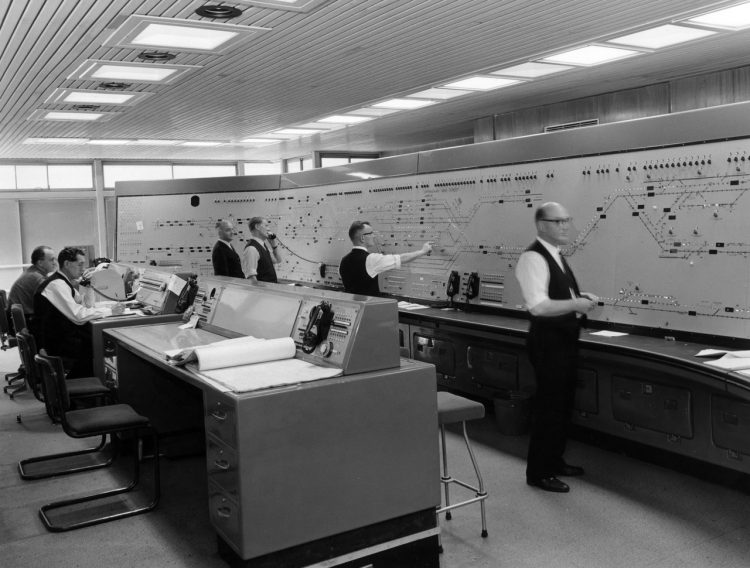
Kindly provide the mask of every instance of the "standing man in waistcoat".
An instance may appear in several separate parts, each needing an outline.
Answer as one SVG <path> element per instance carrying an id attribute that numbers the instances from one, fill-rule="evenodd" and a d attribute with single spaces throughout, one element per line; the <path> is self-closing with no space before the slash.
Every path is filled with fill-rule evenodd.
<path id="1" fill-rule="evenodd" d="M 240 257 L 231 244 L 234 237 L 234 226 L 232 222 L 227 220 L 219 220 L 216 225 L 218 240 L 215 244 L 212 251 L 212 262 L 215 275 L 241 278 L 245 277 L 242 270 Z"/>
<path id="2" fill-rule="evenodd" d="M 532 404 L 532 424 L 528 451 L 526 475 L 528 484 L 552 492 L 569 492 L 569 486 L 556 477 L 583 475 L 583 467 L 566 464 L 563 457 L 575 389 L 579 331 L 587 313 L 597 305 L 598 298 L 591 294 L 581 292 L 572 271 L 560 253 L 559 246 L 568 244 L 571 216 L 560 203 L 548 202 L 540 206 L 535 213 L 537 239 L 520 257 L 515 271 L 531 321 L 527 341 L 527 351 L 534 370 L 537 388 Z"/>
<path id="3" fill-rule="evenodd" d="M 278 281 L 274 265 L 281 263 L 282 259 L 281 251 L 275 234 L 270 234 L 267 219 L 260 217 L 252 217 L 248 223 L 251 235 L 251 239 L 246 243 L 242 260 L 242 269 L 248 279 L 256 283 L 260 281 L 277 283 Z"/>
<path id="4" fill-rule="evenodd" d="M 378 274 L 393 269 L 398 269 L 403 264 L 430 253 L 432 249 L 432 242 L 427 242 L 417 251 L 399 254 L 383 254 L 371 252 L 376 246 L 373 228 L 367 221 L 355 221 L 351 226 L 348 233 L 353 245 L 352 251 L 342 258 L 339 268 L 339 273 L 343 283 L 345 291 L 349 293 L 374 296 L 380 296 L 378 280 Z"/>
<path id="5" fill-rule="evenodd" d="M 124 306 L 120 303 L 111 308 L 98 308 L 86 306 L 82 296 L 75 287 L 87 266 L 86 259 L 83 251 L 76 248 L 68 247 L 61 250 L 58 256 L 59 269 L 43 281 L 36 290 L 34 297 L 34 319 L 33 332 L 39 349 L 45 349 L 49 355 L 59 356 L 70 370 L 69 377 L 93 376 L 93 358 L 92 335 L 90 321 L 123 313 Z"/>

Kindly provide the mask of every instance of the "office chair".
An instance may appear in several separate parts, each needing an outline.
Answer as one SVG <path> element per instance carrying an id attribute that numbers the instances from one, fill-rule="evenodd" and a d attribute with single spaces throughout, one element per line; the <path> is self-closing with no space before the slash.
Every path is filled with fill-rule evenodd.
<path id="1" fill-rule="evenodd" d="M 16 346 L 16 339 L 10 324 L 9 315 L 10 311 L 7 302 L 7 295 L 5 290 L 0 290 L 0 348 L 4 351 Z M 3 392 L 13 399 L 16 393 L 26 390 L 24 371 L 23 366 L 16 372 L 4 374 L 7 385 L 3 387 Z"/>
<path id="2" fill-rule="evenodd" d="M 133 472 L 131 479 L 127 485 L 82 497 L 62 500 L 44 505 L 38 510 L 43 523 L 50 531 L 57 532 L 70 530 L 131 516 L 153 510 L 159 502 L 160 494 L 158 436 L 147 418 L 139 414 L 129 405 L 119 404 L 72 410 L 62 363 L 59 357 L 36 355 L 35 362 L 44 382 L 47 399 L 59 414 L 64 432 L 74 438 L 102 437 L 99 446 L 85 450 L 68 452 L 32 458 L 18 462 L 23 479 L 38 479 L 101 468 L 111 464 L 117 456 L 119 445 L 128 439 L 133 445 L 131 453 Z M 127 495 L 124 499 L 111 499 L 116 495 L 133 493 L 140 483 L 140 457 L 141 441 L 148 436 L 153 442 L 153 487 L 146 503 L 141 505 Z M 99 449 L 105 445 L 108 436 L 111 442 L 112 455 L 103 461 L 71 467 L 54 467 L 55 463 L 65 463 L 78 456 L 100 453 Z M 42 466 L 37 474 L 29 476 L 28 467 L 33 464 Z"/>
<path id="3" fill-rule="evenodd" d="M 39 374 L 35 361 L 35 357 L 38 353 L 34 337 L 26 329 L 15 334 L 22 362 L 26 371 L 25 375 L 27 387 L 38 400 L 45 403 L 47 414 L 54 423 L 58 423 L 60 419 L 46 397 L 44 383 Z M 90 406 L 92 401 L 96 406 L 114 402 L 114 393 L 96 377 L 83 377 L 79 378 L 65 379 L 72 406 L 77 407 Z M 21 415 L 17 415 L 17 422 L 22 422 Z"/>

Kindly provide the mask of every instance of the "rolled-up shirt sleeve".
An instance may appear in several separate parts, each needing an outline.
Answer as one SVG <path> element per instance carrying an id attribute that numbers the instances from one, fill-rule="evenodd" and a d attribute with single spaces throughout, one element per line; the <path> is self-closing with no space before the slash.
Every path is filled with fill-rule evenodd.
<path id="1" fill-rule="evenodd" d="M 60 280 L 54 280 L 47 285 L 42 294 L 50 303 L 71 321 L 79 325 L 89 321 L 113 315 L 111 309 L 102 307 L 86 307 L 79 292 L 75 291 L 75 296 L 71 296 L 70 289 L 64 281 Z"/>
<path id="2" fill-rule="evenodd" d="M 525 251 L 520 257 L 516 266 L 515 275 L 520 285 L 523 298 L 527 309 L 530 310 L 544 301 L 549 299 L 548 293 L 549 277 L 550 279 L 549 268 L 545 260 L 539 253 L 532 251 Z"/>
<path id="3" fill-rule="evenodd" d="M 385 255 L 378 253 L 370 253 L 366 258 L 365 268 L 369 276 L 373 278 L 379 274 L 392 269 L 397 269 L 401 267 L 401 260 L 400 255 L 394 254 Z"/>

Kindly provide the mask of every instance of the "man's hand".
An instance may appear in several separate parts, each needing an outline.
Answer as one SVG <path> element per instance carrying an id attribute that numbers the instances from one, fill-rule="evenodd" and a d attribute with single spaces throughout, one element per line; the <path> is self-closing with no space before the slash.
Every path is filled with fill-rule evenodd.
<path id="1" fill-rule="evenodd" d="M 421 250 L 423 254 L 427 254 L 429 255 L 432 251 L 432 242 L 427 242 L 423 245 Z"/>
<path id="2" fill-rule="evenodd" d="M 113 316 L 117 315 L 121 315 L 124 313 L 125 307 L 124 303 L 119 303 L 119 302 L 115 304 L 114 304 L 111 309 L 112 313 Z"/>

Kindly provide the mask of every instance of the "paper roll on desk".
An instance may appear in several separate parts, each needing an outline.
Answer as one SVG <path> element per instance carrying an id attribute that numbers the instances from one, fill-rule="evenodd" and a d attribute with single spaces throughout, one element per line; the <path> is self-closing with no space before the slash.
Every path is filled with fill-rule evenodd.
<path id="1" fill-rule="evenodd" d="M 296 348 L 293 340 L 288 337 L 268 340 L 249 337 L 243 337 L 185 349 L 179 349 L 166 352 L 167 360 L 174 364 L 181 365 L 192 362 L 199 375 L 224 391 L 245 392 L 335 377 L 342 374 L 342 369 L 322 367 L 295 358 Z"/>
<path id="2" fill-rule="evenodd" d="M 294 341 L 289 337 L 273 339 L 260 339 L 252 337 L 241 337 L 190 348 L 174 350 L 166 352 L 167 360 L 177 365 L 183 365 L 189 362 L 195 362 L 198 370 L 202 371 L 294 358 L 296 351 Z"/>

